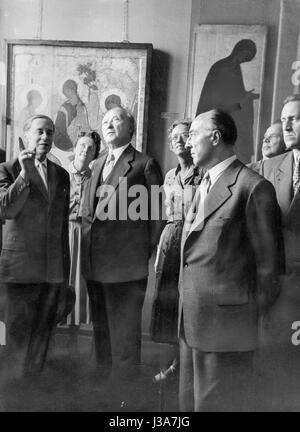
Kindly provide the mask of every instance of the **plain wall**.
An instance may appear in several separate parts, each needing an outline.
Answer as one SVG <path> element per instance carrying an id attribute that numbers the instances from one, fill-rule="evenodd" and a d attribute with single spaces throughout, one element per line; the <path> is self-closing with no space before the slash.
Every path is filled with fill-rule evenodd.
<path id="1" fill-rule="evenodd" d="M 287 96 L 299 91 L 299 66 L 297 67 L 298 85 L 294 86 L 292 80 L 292 76 L 296 70 L 293 68 L 293 64 L 297 59 L 299 62 L 300 48 L 298 45 L 299 40 L 300 6 L 300 0 L 282 0 L 280 10 L 280 21 L 277 53 L 275 69 L 274 90 L 272 115 L 275 120 L 281 117 L 282 103 Z"/>

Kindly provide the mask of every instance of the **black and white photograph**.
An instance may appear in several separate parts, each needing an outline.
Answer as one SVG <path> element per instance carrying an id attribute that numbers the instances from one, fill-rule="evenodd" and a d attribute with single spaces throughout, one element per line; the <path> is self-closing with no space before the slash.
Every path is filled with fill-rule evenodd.
<path id="1" fill-rule="evenodd" d="M 113 430 L 188 429 L 199 422 L 198 413 L 281 413 L 300 412 L 300 0 L 0 0 L 0 413 L 95 413 L 105 417 L 104 426 Z"/>

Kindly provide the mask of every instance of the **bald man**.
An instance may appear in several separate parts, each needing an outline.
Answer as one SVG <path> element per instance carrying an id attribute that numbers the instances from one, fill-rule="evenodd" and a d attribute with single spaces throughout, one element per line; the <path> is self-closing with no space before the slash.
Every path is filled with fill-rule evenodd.
<path id="1" fill-rule="evenodd" d="M 282 125 L 280 119 L 269 126 L 269 128 L 267 129 L 263 138 L 262 151 L 263 159 L 253 163 L 247 164 L 248 167 L 257 172 L 261 174 L 263 160 L 269 159 L 284 153 L 288 150 L 287 149 L 284 141 L 283 134 Z"/>
<path id="2" fill-rule="evenodd" d="M 195 202 L 187 215 L 183 230 L 181 250 L 181 264 L 179 312 L 180 362 L 180 410 L 185 411 L 243 411 L 248 409 L 251 396 L 253 354 L 258 345 L 258 329 L 259 317 L 267 313 L 278 296 L 279 286 L 277 279 L 283 268 L 283 250 L 281 238 L 280 212 L 272 184 L 248 168 L 235 157 L 234 146 L 237 136 L 236 126 L 231 116 L 220 110 L 212 110 L 196 117 L 192 123 L 186 145 L 191 148 L 191 153 L 195 165 L 206 169 L 206 173 L 195 195 Z"/>

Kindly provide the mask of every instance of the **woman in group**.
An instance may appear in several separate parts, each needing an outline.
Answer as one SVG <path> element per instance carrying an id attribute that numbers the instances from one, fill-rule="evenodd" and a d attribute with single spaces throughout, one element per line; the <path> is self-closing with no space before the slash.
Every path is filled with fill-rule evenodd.
<path id="1" fill-rule="evenodd" d="M 91 175 L 91 167 L 94 161 L 98 156 L 100 151 L 101 139 L 97 132 L 93 131 L 91 132 L 81 132 L 78 137 L 74 151 L 75 156 L 68 168 L 71 188 L 70 193 L 69 222 L 70 253 L 71 257 L 71 263 L 69 284 L 75 291 L 76 297 L 75 306 L 72 312 L 68 317 L 67 322 L 70 326 L 71 330 L 71 344 L 77 343 L 77 334 L 81 323 L 89 323 L 89 303 L 84 279 L 81 274 L 81 224 L 83 200 L 86 188 Z"/>
<path id="2" fill-rule="evenodd" d="M 185 119 L 175 121 L 171 126 L 169 130 L 169 143 L 170 149 L 176 156 L 178 160 L 178 166 L 172 169 L 166 174 L 164 182 L 164 187 L 166 198 L 166 207 L 167 223 L 161 235 L 155 263 L 156 281 L 155 292 L 150 330 L 152 338 L 155 342 L 167 343 L 174 346 L 175 353 L 172 353 L 174 359 L 171 370 L 175 370 L 177 362 L 178 339 L 177 335 L 178 313 L 178 283 L 180 263 L 180 245 L 183 225 L 185 216 L 189 209 L 197 186 L 201 180 L 203 173 L 193 166 L 190 150 L 185 148 L 185 144 L 188 138 L 191 121 Z M 158 380 L 163 379 L 162 371 L 155 379 Z M 166 358 L 163 368 L 169 365 Z"/>

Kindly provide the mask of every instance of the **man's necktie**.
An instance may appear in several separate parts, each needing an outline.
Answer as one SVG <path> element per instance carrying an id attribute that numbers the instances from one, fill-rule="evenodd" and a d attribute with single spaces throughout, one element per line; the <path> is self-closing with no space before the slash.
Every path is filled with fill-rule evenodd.
<path id="1" fill-rule="evenodd" d="M 297 159 L 294 167 L 293 178 L 293 185 L 294 197 L 299 187 L 300 183 L 300 157 L 298 158 Z"/>
<path id="2" fill-rule="evenodd" d="M 37 169 L 39 173 L 39 174 L 42 179 L 47 191 L 48 191 L 47 174 L 47 168 L 43 163 L 39 162 L 37 164 Z"/>
<path id="3" fill-rule="evenodd" d="M 194 221 L 197 216 L 201 217 L 200 216 L 199 212 L 203 212 L 204 208 L 203 204 L 206 197 L 209 191 L 211 184 L 211 182 L 210 177 L 208 172 L 206 172 L 195 194 L 195 196 L 191 207 L 186 217 L 186 226 L 187 230 L 189 230 Z"/>
<path id="4" fill-rule="evenodd" d="M 115 161 L 115 157 L 112 151 L 108 156 L 106 161 L 105 164 L 103 171 L 103 180 L 106 180 L 107 176 L 108 177 L 112 170 L 114 166 Z"/>
<path id="5" fill-rule="evenodd" d="M 200 203 L 202 204 L 204 201 L 210 189 L 211 185 L 211 178 L 210 180 L 209 172 L 206 172 L 200 184 Z"/>

